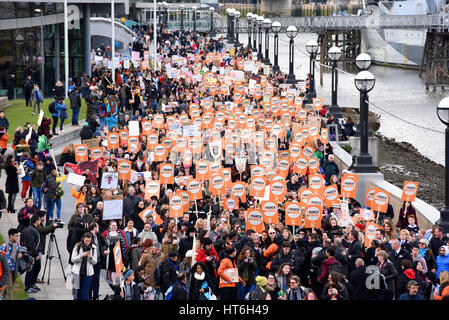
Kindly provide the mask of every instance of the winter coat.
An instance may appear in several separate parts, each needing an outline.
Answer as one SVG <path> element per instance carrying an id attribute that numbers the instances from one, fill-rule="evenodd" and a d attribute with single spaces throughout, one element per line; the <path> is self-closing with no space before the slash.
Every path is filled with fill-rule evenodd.
<path id="1" fill-rule="evenodd" d="M 31 187 L 36 188 L 41 188 L 41 187 L 45 180 L 46 175 L 43 169 L 41 170 L 35 169 L 31 174 Z"/>
<path id="2" fill-rule="evenodd" d="M 162 278 L 161 287 L 161 291 L 165 294 L 169 287 L 174 284 L 177 280 L 177 274 L 178 268 L 176 264 L 176 262 L 174 262 L 169 258 L 168 258 L 161 264 L 160 269 L 160 274 Z"/>
<path id="3" fill-rule="evenodd" d="M 38 231 L 34 225 L 31 225 L 28 227 L 22 232 L 20 240 L 21 245 L 27 248 L 28 253 L 34 258 L 35 258 L 39 255 L 39 251 L 40 235 Z"/>
<path id="4" fill-rule="evenodd" d="M 80 92 L 76 92 L 72 90 L 69 95 L 70 104 L 70 108 L 72 109 L 81 107 L 81 96 Z"/>
<path id="5" fill-rule="evenodd" d="M 448 246 L 442 246 L 445 250 L 445 256 L 438 255 L 436 259 L 436 277 L 440 279 L 440 275 L 441 271 L 449 271 L 449 250 Z"/>
<path id="6" fill-rule="evenodd" d="M 443 283 L 445 284 L 440 285 L 439 291 L 438 292 L 436 291 L 434 296 L 434 300 L 441 300 L 445 297 L 449 296 L 449 282 Z"/>
<path id="7" fill-rule="evenodd" d="M 17 169 L 16 167 L 11 165 L 7 165 L 5 169 L 7 175 L 5 187 L 5 192 L 9 194 L 10 193 L 19 193 L 19 185 Z"/>
<path id="8" fill-rule="evenodd" d="M 139 266 L 139 262 L 141 258 L 142 254 L 142 247 L 135 244 L 133 245 L 132 245 L 128 248 L 128 252 L 130 260 L 130 268 L 134 270 Z"/>
<path id="9" fill-rule="evenodd" d="M 244 281 L 245 281 L 246 285 L 251 285 L 256 283 L 255 278 L 255 273 L 257 269 L 257 264 L 255 258 L 251 258 L 253 262 L 249 263 L 245 262 L 245 259 L 237 261 L 237 265 L 239 274 Z"/>
<path id="10" fill-rule="evenodd" d="M 55 228 L 53 224 L 48 224 L 46 227 L 43 223 L 37 226 L 38 233 L 39 231 L 40 237 L 39 251 L 41 254 L 45 254 L 46 236 L 47 238 L 48 233 L 54 232 L 55 230 Z"/>
<path id="11" fill-rule="evenodd" d="M 390 251 L 388 254 L 388 260 L 392 262 L 399 274 L 400 273 L 402 272 L 402 268 L 401 264 L 402 260 L 407 259 L 410 261 L 412 261 L 413 260 L 409 252 L 403 248 L 402 247 L 397 255 L 395 251 Z"/>
<path id="12" fill-rule="evenodd" d="M 199 291 L 202 287 L 206 290 L 203 291 L 208 292 L 206 291 L 208 290 L 203 287 L 211 288 L 212 291 L 213 284 L 212 286 L 211 280 L 205 269 L 205 265 L 203 263 L 199 262 L 199 263 L 194 264 L 191 270 L 192 274 L 190 280 L 189 293 L 188 300 L 200 300 L 201 293 Z M 200 264 L 203 268 L 203 272 L 200 276 L 196 271 L 193 270 L 196 270 L 198 264 Z"/>
<path id="13" fill-rule="evenodd" d="M 409 292 L 408 291 L 407 287 L 410 280 L 414 280 L 418 281 L 415 271 L 412 269 L 406 269 L 399 277 L 397 282 L 396 293 L 396 297 L 398 297 L 405 293 Z"/>
<path id="14" fill-rule="evenodd" d="M 8 141 L 9 141 L 9 137 L 8 133 L 4 132 L 1 132 L 0 135 L 0 148 L 3 149 L 7 149 Z"/>
<path id="15" fill-rule="evenodd" d="M 345 285 L 343 284 L 339 284 L 336 286 L 334 286 L 338 293 L 336 297 L 337 300 L 348 300 L 349 298 L 349 294 L 347 289 Z M 322 291 L 321 300 L 331 300 L 329 294 L 328 296 L 328 291 L 330 287 L 330 284 L 327 284 Z"/>
<path id="16" fill-rule="evenodd" d="M 73 249 L 71 257 L 71 261 L 74 263 L 72 268 L 72 272 L 77 275 L 81 274 L 80 273 L 80 270 L 83 259 L 84 258 L 80 255 L 83 254 L 83 250 L 81 250 L 81 245 L 79 242 Z M 94 273 L 94 266 L 97 262 L 97 255 L 96 250 L 97 250 L 96 246 L 92 244 L 92 256 L 89 258 L 85 257 L 87 258 L 87 272 L 86 276 L 92 276 Z"/>
<path id="17" fill-rule="evenodd" d="M 226 270 L 232 268 L 237 268 L 236 264 L 234 259 L 226 255 L 222 261 L 220 263 L 217 273 L 220 278 L 219 288 L 232 288 L 237 286 L 237 283 L 231 282 L 230 283 L 231 279 L 225 272 Z M 238 279 L 240 283 L 243 279 L 239 276 Z M 222 282 L 221 279 L 222 279 L 229 283 Z"/>
<path id="18" fill-rule="evenodd" d="M 125 197 L 123 201 L 123 210 L 124 216 L 126 219 L 127 220 L 129 219 L 131 214 L 138 203 L 138 202 L 142 201 L 142 198 L 141 197 L 136 195 L 132 196 L 129 195 Z"/>
<path id="19" fill-rule="evenodd" d="M 388 288 L 388 291 L 393 294 L 394 294 L 396 290 L 395 286 L 396 280 L 398 276 L 398 272 L 392 262 L 388 261 L 386 261 L 382 266 L 379 262 L 376 267 L 378 267 L 380 272 L 385 276 L 385 280 L 387 284 Z"/>
<path id="20" fill-rule="evenodd" d="M 161 263 L 161 262 L 165 260 L 165 256 L 161 252 L 158 256 L 154 256 L 151 252 L 151 250 L 147 251 L 146 251 L 142 254 L 142 258 L 140 262 L 140 265 L 144 267 L 144 278 L 146 279 L 144 283 L 144 287 L 146 288 L 150 286 L 154 288 L 155 288 L 154 275 L 154 273 L 156 269 Z"/>
<path id="21" fill-rule="evenodd" d="M 51 146 L 46 135 L 42 135 L 39 137 L 38 146 L 38 151 L 42 151 L 51 149 Z"/>
<path id="22" fill-rule="evenodd" d="M 202 262 L 206 265 L 207 271 L 210 277 L 217 278 L 217 265 L 218 267 L 219 258 L 217 253 L 213 246 L 210 251 L 211 252 L 207 252 L 204 248 L 205 247 L 201 247 L 197 252 L 196 261 L 198 262 Z M 205 258 L 209 257 L 207 256 L 215 256 L 215 262 L 213 263 Z"/>
<path id="23" fill-rule="evenodd" d="M 143 230 L 142 231 L 139 235 L 140 238 L 142 238 L 142 242 L 145 242 L 146 239 L 152 239 L 153 243 L 154 244 L 158 243 L 158 239 L 156 234 L 151 230 L 147 232 L 148 231 Z"/>
<path id="24" fill-rule="evenodd" d="M 33 215 L 37 214 L 39 210 L 38 211 L 37 207 L 33 206 L 30 208 L 26 206 L 19 210 L 17 217 L 19 225 L 18 227 L 19 231 L 22 231 L 30 225 L 30 217 L 28 217 L 28 214 Z"/>
<path id="25" fill-rule="evenodd" d="M 75 206 L 75 207 L 79 204 L 77 203 L 81 203 L 85 204 L 86 200 L 86 195 L 81 192 L 81 188 L 80 191 L 76 191 L 76 189 L 74 186 L 72 189 L 72 196 L 76 199 L 77 199 Z"/>

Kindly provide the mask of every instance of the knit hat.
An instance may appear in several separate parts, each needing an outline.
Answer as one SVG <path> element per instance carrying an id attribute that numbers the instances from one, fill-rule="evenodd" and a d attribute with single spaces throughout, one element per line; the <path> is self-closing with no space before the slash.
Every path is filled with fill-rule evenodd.
<path id="1" fill-rule="evenodd" d="M 204 238 L 203 243 L 205 246 L 208 245 L 209 245 L 213 244 L 212 240 L 209 238 Z"/>
<path id="2" fill-rule="evenodd" d="M 256 278 L 256 282 L 258 286 L 263 287 L 265 287 L 267 284 L 267 278 L 263 276 L 257 276 Z"/>
<path id="3" fill-rule="evenodd" d="M 193 251 L 192 250 L 188 250 L 185 255 L 185 257 L 190 258 L 188 257 L 193 257 Z"/>
<path id="4" fill-rule="evenodd" d="M 170 251 L 168 255 L 168 257 L 172 258 L 173 257 L 178 257 L 179 255 L 177 251 Z"/>
<path id="5" fill-rule="evenodd" d="M 427 246 L 429 245 L 429 240 L 425 239 L 422 239 L 418 242 L 423 243 Z"/>
<path id="6" fill-rule="evenodd" d="M 125 280 L 133 274 L 135 272 L 131 269 L 127 269 L 129 270 L 126 270 L 124 274 L 124 278 Z"/>
<path id="7" fill-rule="evenodd" d="M 362 232 L 364 228 L 364 226 L 363 225 L 359 223 L 360 224 L 356 224 L 355 227 L 359 228 Z"/>

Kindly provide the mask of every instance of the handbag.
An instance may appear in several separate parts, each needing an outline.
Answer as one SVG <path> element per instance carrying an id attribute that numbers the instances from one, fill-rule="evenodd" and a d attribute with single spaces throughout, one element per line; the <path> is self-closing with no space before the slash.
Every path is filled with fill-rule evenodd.
<path id="1" fill-rule="evenodd" d="M 59 182 L 58 184 L 55 191 L 55 198 L 54 198 L 55 200 L 59 199 L 64 195 L 64 191 L 61 187 L 61 185 Z"/>

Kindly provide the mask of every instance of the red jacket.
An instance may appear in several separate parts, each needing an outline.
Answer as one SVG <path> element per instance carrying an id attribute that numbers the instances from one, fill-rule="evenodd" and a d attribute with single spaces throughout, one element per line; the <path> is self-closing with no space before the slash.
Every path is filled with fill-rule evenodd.
<path id="1" fill-rule="evenodd" d="M 325 286 L 328 282 L 328 278 L 330 271 L 330 267 L 336 263 L 339 263 L 336 258 L 332 257 L 323 261 L 322 266 L 322 271 L 319 277 L 318 276 L 318 281 L 323 283 Z"/>
<path id="2" fill-rule="evenodd" d="M 206 266 L 209 261 L 206 258 L 209 256 L 215 256 L 217 265 L 218 265 L 219 258 L 217 253 L 214 248 L 213 246 L 208 254 L 205 249 L 202 246 L 197 252 L 196 258 L 196 262 L 202 262 L 206 264 Z M 212 268 L 214 269 L 215 277 L 217 277 L 217 272 L 216 268 Z"/>

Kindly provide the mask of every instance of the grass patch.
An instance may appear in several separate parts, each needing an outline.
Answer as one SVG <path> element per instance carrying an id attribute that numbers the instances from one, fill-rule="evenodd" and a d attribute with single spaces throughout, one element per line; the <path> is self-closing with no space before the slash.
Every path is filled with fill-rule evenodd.
<path id="1" fill-rule="evenodd" d="M 37 125 L 38 118 L 38 114 L 34 115 L 32 114 L 33 110 L 33 107 L 25 107 L 25 99 L 17 99 L 15 100 L 10 100 L 7 102 L 11 105 L 2 109 L 5 113 L 5 115 L 9 122 L 10 126 L 8 132 L 9 138 L 9 142 L 12 142 L 16 128 L 20 126 L 23 128 L 27 122 Z M 44 99 L 44 103 L 41 103 L 41 108 L 44 112 L 44 116 L 51 119 L 51 115 L 48 109 L 48 105 L 55 100 L 51 98 L 49 99 Z M 72 112 L 70 108 L 69 98 L 64 101 L 69 108 L 67 111 L 68 115 L 68 119 L 65 118 L 64 125 L 71 124 Z M 79 115 L 79 120 L 84 119 L 86 114 L 87 105 L 83 98 L 81 108 Z M 59 128 L 59 122 L 58 125 Z"/>
<path id="2" fill-rule="evenodd" d="M 29 297 L 25 291 L 25 287 L 21 277 L 18 275 L 14 285 L 13 292 L 13 299 L 16 300 L 27 300 Z M 6 243 L 2 235 L 0 233 L 0 244 Z"/>

